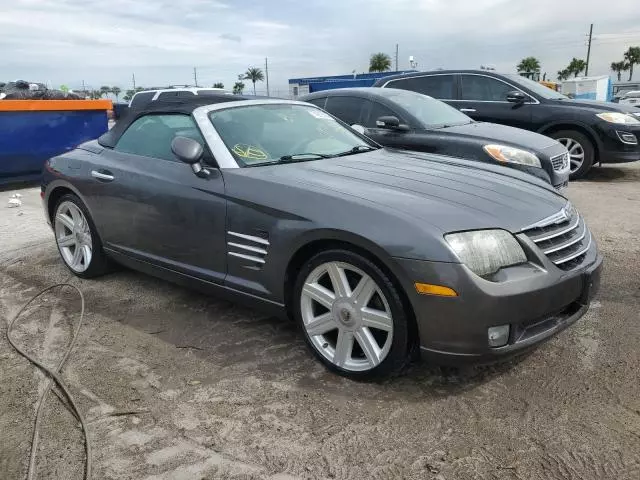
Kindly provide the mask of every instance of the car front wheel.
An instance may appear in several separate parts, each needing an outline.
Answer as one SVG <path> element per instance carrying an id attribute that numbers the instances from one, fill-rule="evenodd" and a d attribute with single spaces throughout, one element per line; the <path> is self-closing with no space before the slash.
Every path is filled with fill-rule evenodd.
<path id="1" fill-rule="evenodd" d="M 309 260 L 300 271 L 295 290 L 295 313 L 306 341 L 318 358 L 331 370 L 348 377 L 359 378 L 388 375 L 398 372 L 408 363 L 410 354 L 408 334 L 409 317 L 398 292 L 388 276 L 371 261 L 353 252 L 345 250 L 331 250 L 318 254 Z"/>
<path id="2" fill-rule="evenodd" d="M 60 254 L 66 266 L 76 275 L 83 278 L 91 278 L 105 273 L 108 269 L 108 260 L 103 251 L 101 242 L 94 225 L 85 206 L 77 196 L 72 194 L 68 194 L 61 197 L 56 205 L 53 219 L 54 232 L 57 246 Z"/>
<path id="3" fill-rule="evenodd" d="M 593 144 L 588 137 L 580 132 L 569 130 L 554 132 L 550 136 L 566 147 L 569 153 L 570 161 L 570 179 L 575 180 L 583 177 L 589 171 L 593 164 L 595 159 L 595 149 Z"/>

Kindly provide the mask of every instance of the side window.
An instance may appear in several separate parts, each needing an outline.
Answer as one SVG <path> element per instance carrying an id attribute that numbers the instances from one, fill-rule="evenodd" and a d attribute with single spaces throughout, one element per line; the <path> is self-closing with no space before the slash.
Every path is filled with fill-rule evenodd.
<path id="1" fill-rule="evenodd" d="M 396 80 L 389 83 L 386 87 L 396 88 L 413 91 L 419 93 L 428 95 L 434 98 L 447 100 L 456 98 L 455 93 L 455 80 L 453 75 L 431 75 L 433 76 L 413 77 Z"/>
<path id="2" fill-rule="evenodd" d="M 319 107 L 324 109 L 325 107 L 326 97 L 319 97 L 321 98 L 310 99 L 312 100 L 307 100 L 307 102 L 315 105 Z"/>
<path id="3" fill-rule="evenodd" d="M 133 122 L 120 138 L 114 149 L 120 152 L 173 161 L 178 161 L 171 150 L 171 142 L 177 135 L 192 138 L 205 146 L 205 143 L 193 119 L 189 115 L 172 114 L 170 115 L 146 115 Z"/>
<path id="4" fill-rule="evenodd" d="M 401 117 L 398 114 L 387 107 L 378 102 L 368 101 L 371 105 L 368 116 L 363 125 L 364 127 L 369 128 L 377 128 L 376 121 L 379 118 L 383 116 L 395 116 L 399 118 L 401 123 L 405 123 Z"/>
<path id="5" fill-rule="evenodd" d="M 148 104 L 152 99 L 156 92 L 141 92 L 136 94 L 135 94 L 131 101 L 131 108 L 142 106 Z"/>
<path id="6" fill-rule="evenodd" d="M 325 108 L 327 111 L 349 125 L 357 124 L 361 123 L 362 114 L 366 101 L 362 99 L 354 97 L 338 96 L 332 96 L 327 98 L 327 102 Z"/>
<path id="7" fill-rule="evenodd" d="M 506 94 L 514 90 L 514 88 L 507 84 L 494 78 L 477 75 L 461 75 L 461 100 L 489 101 L 506 101 Z"/>

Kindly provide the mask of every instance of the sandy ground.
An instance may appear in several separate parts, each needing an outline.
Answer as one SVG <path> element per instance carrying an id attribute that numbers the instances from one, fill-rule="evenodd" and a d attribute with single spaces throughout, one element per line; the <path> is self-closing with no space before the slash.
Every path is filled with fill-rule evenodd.
<path id="1" fill-rule="evenodd" d="M 88 309 L 78 343 L 63 374 L 88 419 L 94 447 L 94 479 L 390 479 L 639 479 L 640 468 L 640 165 L 597 168 L 587 180 L 570 185 L 569 195 L 587 219 L 598 240 L 606 262 L 601 292 L 586 317 L 523 359 L 496 366 L 448 372 L 423 364 L 413 365 L 404 377 L 380 383 L 355 383 L 328 373 L 310 355 L 293 325 L 125 269 L 93 282 L 73 278 L 59 260 L 51 232 L 45 227 L 37 189 L 22 189 L 22 208 L 5 208 L 11 192 L 0 193 L 0 479 L 19 479 L 25 476 L 37 396 L 44 383 L 43 377 L 8 345 L 5 337 L 7 321 L 39 288 L 68 279 L 84 291 Z M 38 479 L 82 479 L 84 457 L 81 429 L 55 396 L 50 397 L 41 436 Z M 50 295 L 21 320 L 15 336 L 50 365 L 57 363 L 76 320 L 79 301 L 71 294 Z"/>

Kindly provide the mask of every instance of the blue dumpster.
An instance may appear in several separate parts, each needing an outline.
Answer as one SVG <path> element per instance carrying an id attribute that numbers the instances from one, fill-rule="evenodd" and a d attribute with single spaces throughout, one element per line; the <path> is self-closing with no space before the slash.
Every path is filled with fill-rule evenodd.
<path id="1" fill-rule="evenodd" d="M 12 182 L 38 180 L 44 163 L 48 158 L 71 150 L 81 143 L 98 137 L 107 131 L 107 111 L 112 108 L 111 100 L 0 100 L 0 184 Z"/>

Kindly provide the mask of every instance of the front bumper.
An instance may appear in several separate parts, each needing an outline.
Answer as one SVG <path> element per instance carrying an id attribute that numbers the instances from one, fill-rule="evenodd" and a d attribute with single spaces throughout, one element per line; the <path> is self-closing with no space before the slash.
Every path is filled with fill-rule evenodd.
<path id="1" fill-rule="evenodd" d="M 592 299 L 599 287 L 602 260 L 594 243 L 588 252 L 580 268 L 570 271 L 563 271 L 550 264 L 543 267 L 529 264 L 503 269 L 501 282 L 493 282 L 480 278 L 462 264 L 430 262 L 402 259 L 396 259 L 408 278 L 422 282 L 449 286 L 458 292 L 459 297 L 439 297 L 418 294 L 412 284 L 406 286 L 416 318 L 422 356 L 439 364 L 456 364 L 472 362 L 484 362 L 529 349 L 569 326 L 585 314 Z M 510 333 L 507 345 L 496 348 L 488 347 L 488 327 L 510 324 Z"/>
<path id="2" fill-rule="evenodd" d="M 640 126 L 632 125 L 617 125 L 604 122 L 598 126 L 598 135 L 600 140 L 601 148 L 598 161 L 602 163 L 622 163 L 640 161 Z M 619 137 L 618 132 L 630 133 L 636 136 L 639 143 L 634 145 L 623 143 Z"/>

